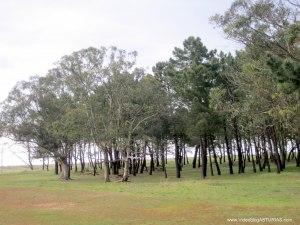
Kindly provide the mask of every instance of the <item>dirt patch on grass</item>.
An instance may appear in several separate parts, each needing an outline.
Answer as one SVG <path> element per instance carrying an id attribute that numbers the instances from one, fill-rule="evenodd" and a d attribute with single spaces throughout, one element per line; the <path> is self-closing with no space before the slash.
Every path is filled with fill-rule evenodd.
<path id="1" fill-rule="evenodd" d="M 0 225 L 25 225 L 29 224 L 58 225 L 66 225 L 99 224 L 99 221 L 106 225 L 113 224 L 183 224 L 204 224 L 208 225 L 213 224 L 226 224 L 226 219 L 238 216 L 242 216 L 250 213 L 258 216 L 270 213 L 275 208 L 269 207 L 255 207 L 232 205 L 220 205 L 219 203 L 209 202 L 186 201 L 179 199 L 154 195 L 150 197 L 132 193 L 122 192 L 105 192 L 86 190 L 49 190 L 37 188 L 0 188 Z"/>
<path id="2" fill-rule="evenodd" d="M 32 207 L 40 209 L 55 210 L 63 210 L 72 208 L 76 208 L 76 204 L 74 203 L 55 203 L 51 202 L 53 203 L 43 203 L 32 205 Z"/>
<path id="3" fill-rule="evenodd" d="M 68 200 L 68 197 L 63 195 L 62 193 L 54 193 L 50 191 L 43 191 L 38 189 L 26 188 L 2 188 L 0 191 L 0 207 L 11 208 L 29 208 L 50 209 L 54 209 L 76 207 L 76 203 Z"/>
<path id="4" fill-rule="evenodd" d="M 161 198 L 154 196 L 150 198 L 139 195 L 135 195 L 122 192 L 108 192 L 63 190 L 46 190 L 35 188 L 2 188 L 0 191 L 0 211 L 5 210 L 7 215 L 13 212 L 17 212 L 21 216 L 29 212 L 36 216 L 28 217 L 21 219 L 2 215 L 2 220 L 0 217 L 0 224 L 52 224 L 59 224 L 59 221 L 63 219 L 65 224 L 77 224 L 73 221 L 86 220 L 87 224 L 91 224 L 108 219 L 115 222 L 107 222 L 107 224 L 143 224 L 144 220 L 152 224 L 198 224 L 194 221 L 201 220 L 208 214 L 213 214 L 217 207 L 212 204 L 187 202 L 179 202 L 173 199 Z M 41 221 L 38 215 L 56 215 L 50 223 L 46 223 Z M 209 225 L 214 223 L 205 223 Z M 40 220 L 40 223 L 36 222 Z"/>

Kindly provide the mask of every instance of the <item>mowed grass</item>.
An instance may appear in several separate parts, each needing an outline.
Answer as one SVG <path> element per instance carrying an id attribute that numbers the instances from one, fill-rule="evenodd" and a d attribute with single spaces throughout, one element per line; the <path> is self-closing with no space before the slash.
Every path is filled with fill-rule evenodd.
<path id="1" fill-rule="evenodd" d="M 111 183 L 104 183 L 101 174 L 94 177 L 89 174 L 72 173 L 73 180 L 66 182 L 60 181 L 57 176 L 53 174 L 53 170 L 47 172 L 39 170 L 30 171 L 18 168 L 17 172 L 11 168 L 0 175 L 0 225 L 82 225 L 139 224 L 166 224 L 170 225 L 177 224 L 210 224 L 214 225 L 223 224 L 248 224 L 227 221 L 227 219 L 236 218 L 285 218 L 293 220 L 284 224 L 300 224 L 300 168 L 296 168 L 294 163 L 288 165 L 286 171 L 277 175 L 272 167 L 272 173 L 260 172 L 253 174 L 251 170 L 251 164 L 249 164 L 245 174 L 237 174 L 229 175 L 227 167 L 222 163 L 222 175 L 209 176 L 205 181 L 200 178 L 200 168 L 192 169 L 190 164 L 183 168 L 181 179 L 176 179 L 173 163 L 168 162 L 168 179 L 164 179 L 162 171 L 156 171 L 151 177 L 147 173 L 139 174 L 135 177 L 131 176 L 128 183 L 115 182 L 114 175 Z M 261 224 L 283 224 L 278 222 L 266 222 Z"/>

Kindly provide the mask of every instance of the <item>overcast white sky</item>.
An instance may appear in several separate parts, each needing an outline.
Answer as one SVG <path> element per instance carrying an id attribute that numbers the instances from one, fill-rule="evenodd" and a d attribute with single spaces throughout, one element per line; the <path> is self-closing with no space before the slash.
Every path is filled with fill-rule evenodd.
<path id="1" fill-rule="evenodd" d="M 0 0 L 0 101 L 4 100 L 10 90 L 17 81 L 26 79 L 33 75 L 44 75 L 61 56 L 85 48 L 92 46 L 96 47 L 113 45 L 126 50 L 138 50 L 138 64 L 150 70 L 159 60 L 167 60 L 171 55 L 173 48 L 182 44 L 183 40 L 189 36 L 199 36 L 208 48 L 234 52 L 239 47 L 236 43 L 226 40 L 224 34 L 218 29 L 214 29 L 213 25 L 209 23 L 209 17 L 215 14 L 224 12 L 230 5 L 233 0 Z"/>

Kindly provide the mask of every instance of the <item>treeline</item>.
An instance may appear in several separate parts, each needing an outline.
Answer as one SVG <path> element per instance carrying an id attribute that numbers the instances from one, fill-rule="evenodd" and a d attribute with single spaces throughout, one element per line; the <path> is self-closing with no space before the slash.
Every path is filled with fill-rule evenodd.
<path id="1" fill-rule="evenodd" d="M 250 163 L 254 172 L 266 170 L 271 171 L 271 163 L 275 164 L 278 173 L 284 170 L 287 161 L 294 160 L 298 168 L 300 164 L 300 109 L 299 105 L 300 69 L 300 41 L 299 4 L 290 0 L 282 1 L 260 0 L 238 0 L 222 15 L 216 15 L 211 18 L 212 23 L 220 27 L 229 38 L 243 44 L 245 48 L 234 55 L 207 49 L 198 37 L 189 37 L 183 43 L 183 47 L 175 47 L 172 56 L 168 61 L 157 63 L 153 68 L 153 73 L 149 74 L 135 64 L 137 52 L 128 52 L 115 48 L 92 48 L 84 49 L 61 58 L 45 76 L 32 78 L 28 81 L 19 82 L 9 94 L 8 98 L 1 104 L 1 134 L 23 144 L 29 152 L 29 157 L 44 158 L 52 157 L 56 163 L 56 173 L 61 167 L 61 179 L 70 179 L 70 168 L 84 172 L 87 161 L 95 176 L 98 169 L 103 169 L 105 181 L 110 181 L 110 174 L 120 175 L 121 181 L 127 181 L 130 173 L 134 175 L 147 171 L 151 175 L 154 169 L 160 168 L 167 178 L 166 165 L 169 154 L 175 157 L 176 177 L 180 178 L 183 167 L 188 161 L 186 146 L 194 146 L 193 168 L 201 167 L 201 176 L 205 179 L 209 167 L 211 175 L 221 174 L 220 164 L 228 162 L 228 172 L 232 175 L 234 162 L 238 163 L 238 173 L 244 173 L 246 162 Z M 169 149 L 170 143 L 175 147 Z"/>

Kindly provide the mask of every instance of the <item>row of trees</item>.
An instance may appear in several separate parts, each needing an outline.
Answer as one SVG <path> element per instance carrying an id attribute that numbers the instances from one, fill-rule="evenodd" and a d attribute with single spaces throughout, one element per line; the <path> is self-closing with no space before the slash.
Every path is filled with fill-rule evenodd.
<path id="1" fill-rule="evenodd" d="M 157 63 L 153 68 L 153 74 L 149 74 L 135 65 L 136 52 L 128 52 L 115 48 L 90 48 L 81 50 L 64 57 L 44 77 L 33 77 L 28 81 L 19 82 L 1 105 L 1 134 L 23 144 L 36 157 L 52 157 L 61 166 L 61 179 L 70 179 L 70 167 L 80 162 L 82 172 L 84 171 L 86 155 L 95 175 L 98 168 L 103 168 L 105 181 L 110 181 L 110 174 L 118 174 L 122 168 L 122 181 L 127 181 L 130 174 L 143 173 L 146 168 L 150 175 L 156 167 L 160 167 L 167 178 L 166 163 L 169 154 L 175 156 L 176 175 L 179 179 L 183 166 L 188 160 L 186 146 L 195 146 L 194 158 L 192 164 L 196 168 L 197 161 L 204 179 L 207 175 L 208 164 L 212 175 L 215 168 L 220 176 L 220 163 L 227 161 L 230 175 L 234 172 L 233 165 L 237 160 L 239 173 L 244 173 L 246 161 L 251 162 L 254 171 L 271 170 L 270 163 L 275 163 L 277 172 L 284 171 L 286 160 L 295 159 L 298 167 L 300 163 L 299 96 L 300 79 L 299 24 L 298 18 L 299 3 L 290 1 L 250 0 L 239 0 L 234 2 L 229 10 L 223 15 L 216 15 L 211 18 L 212 22 L 222 28 L 228 37 L 244 44 L 246 48 L 233 55 L 207 49 L 198 37 L 190 37 L 183 42 L 183 47 L 174 49 L 172 57 L 167 61 Z M 169 150 L 170 142 L 175 147 Z M 147 168 L 147 158 L 151 160 Z"/>

